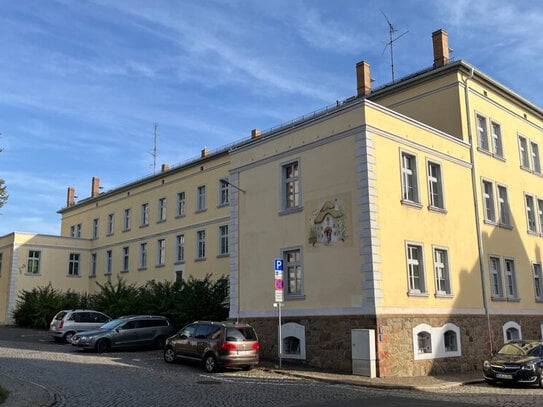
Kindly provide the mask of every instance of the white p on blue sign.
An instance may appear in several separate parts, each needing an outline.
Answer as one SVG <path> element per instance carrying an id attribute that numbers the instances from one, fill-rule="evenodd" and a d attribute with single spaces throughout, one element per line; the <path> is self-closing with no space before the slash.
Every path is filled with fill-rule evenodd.
<path id="1" fill-rule="evenodd" d="M 283 260 L 278 258 L 277 258 L 275 259 L 274 260 L 274 270 L 277 271 L 283 271 Z"/>

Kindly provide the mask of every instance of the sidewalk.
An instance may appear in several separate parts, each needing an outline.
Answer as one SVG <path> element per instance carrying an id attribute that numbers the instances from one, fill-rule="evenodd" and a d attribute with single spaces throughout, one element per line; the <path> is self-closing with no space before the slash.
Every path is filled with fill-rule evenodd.
<path id="1" fill-rule="evenodd" d="M 5 402 L 0 406 L 5 407 L 47 407 L 55 405 L 58 401 L 55 395 L 45 388 L 37 384 L 20 380 L 4 375 L 0 375 L 0 386 L 9 392 L 8 397 Z"/>

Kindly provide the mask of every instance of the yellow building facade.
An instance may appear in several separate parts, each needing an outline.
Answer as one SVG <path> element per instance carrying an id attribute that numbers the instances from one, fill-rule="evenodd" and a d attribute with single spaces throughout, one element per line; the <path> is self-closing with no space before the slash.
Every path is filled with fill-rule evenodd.
<path id="1" fill-rule="evenodd" d="M 120 277 L 129 283 L 142 284 L 150 280 L 171 281 L 180 278 L 229 275 L 230 283 L 230 318 L 251 322 L 260 334 L 263 357 L 288 359 L 327 369 L 379 376 L 406 376 L 479 369 L 484 358 L 500 344 L 514 338 L 542 338 L 543 290 L 541 247 L 543 240 L 543 183 L 539 149 L 543 142 L 543 111 L 466 62 L 449 60 L 447 32 L 433 32 L 434 59 L 432 67 L 373 90 L 369 64 L 363 61 L 356 66 L 357 94 L 329 107 L 266 132 L 253 131 L 251 138 L 214 153 L 203 150 L 200 158 L 103 193 L 94 177 L 90 197 L 76 202 L 71 188 L 62 214 L 61 237 L 14 233 L 0 238 L 0 286 L 5 300 L 0 305 L 0 321 L 8 324 L 18 291 L 49 283 L 58 288 L 92 292 L 98 284 Z M 368 334 L 362 358 L 358 359 L 358 333 Z M 276 259 L 282 261 L 283 271 L 278 274 Z M 37 251 L 40 271 L 35 273 Z"/>

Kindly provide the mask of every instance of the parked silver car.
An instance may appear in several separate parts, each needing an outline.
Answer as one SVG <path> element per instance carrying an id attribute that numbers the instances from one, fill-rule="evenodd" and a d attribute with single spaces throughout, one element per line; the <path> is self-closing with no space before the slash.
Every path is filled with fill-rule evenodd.
<path id="1" fill-rule="evenodd" d="M 82 332 L 74 335 L 71 342 L 73 346 L 85 349 L 94 349 L 100 353 L 107 352 L 114 348 L 143 347 L 152 347 L 163 348 L 166 338 L 173 334 L 174 329 L 167 318 L 162 316 L 155 316 L 138 315 L 122 317 L 111 321 L 103 325 L 97 330 Z"/>
<path id="2" fill-rule="evenodd" d="M 78 332 L 90 330 L 98 328 L 107 322 L 111 321 L 111 318 L 107 315 L 98 311 L 82 309 L 77 309 L 73 310 L 61 310 L 54 316 L 50 324 L 49 331 L 54 340 L 58 342 L 71 342 L 72 336 Z"/>

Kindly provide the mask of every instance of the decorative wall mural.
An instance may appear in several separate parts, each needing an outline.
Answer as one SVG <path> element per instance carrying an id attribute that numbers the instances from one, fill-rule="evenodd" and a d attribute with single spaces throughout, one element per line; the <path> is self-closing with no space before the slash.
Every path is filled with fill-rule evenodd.
<path id="1" fill-rule="evenodd" d="M 309 225 L 308 243 L 313 247 L 324 246 L 333 246 L 348 243 L 349 239 L 348 220 L 350 213 L 350 194 L 342 194 L 313 203 L 312 201 L 309 206 L 314 208 L 308 221 Z"/>

